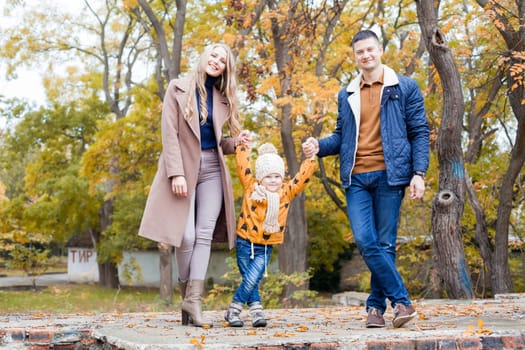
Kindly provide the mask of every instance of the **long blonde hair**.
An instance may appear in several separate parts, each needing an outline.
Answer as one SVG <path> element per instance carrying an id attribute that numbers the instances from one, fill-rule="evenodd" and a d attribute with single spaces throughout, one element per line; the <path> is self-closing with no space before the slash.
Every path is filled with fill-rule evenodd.
<path id="1" fill-rule="evenodd" d="M 236 136 L 240 133 L 240 128 L 238 107 L 236 75 L 235 58 L 231 49 L 228 45 L 221 43 L 216 43 L 206 47 L 199 59 L 194 69 L 193 78 L 191 81 L 188 102 L 184 112 L 184 116 L 186 120 L 191 120 L 195 113 L 193 106 L 194 106 L 196 98 L 196 90 L 200 97 L 200 113 L 199 117 L 201 125 L 205 123 L 208 116 L 207 99 L 207 92 L 205 87 L 206 75 L 205 70 L 209 56 L 212 50 L 217 47 L 223 48 L 227 54 L 226 57 L 226 65 L 223 73 L 217 79 L 215 86 L 223 96 L 225 96 L 228 102 L 229 108 L 228 128 L 231 136 Z"/>

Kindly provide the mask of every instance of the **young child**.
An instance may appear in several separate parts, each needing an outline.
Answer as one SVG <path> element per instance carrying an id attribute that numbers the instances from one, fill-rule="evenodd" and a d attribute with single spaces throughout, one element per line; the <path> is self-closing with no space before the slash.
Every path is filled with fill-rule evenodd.
<path id="1" fill-rule="evenodd" d="M 255 164 L 255 175 L 250 164 L 250 148 L 245 144 L 238 145 L 236 151 L 237 173 L 244 189 L 244 193 L 241 212 L 237 227 L 236 250 L 236 257 L 242 280 L 225 315 L 225 319 L 231 327 L 243 327 L 243 322 L 240 317 L 244 304 L 248 305 L 253 327 L 265 327 L 267 323 L 264 315 L 259 292 L 259 283 L 265 273 L 271 256 L 273 245 L 282 244 L 286 225 L 287 216 L 292 199 L 304 189 L 309 181 L 316 167 L 316 163 L 313 158 L 305 160 L 301 165 L 299 172 L 290 180 L 283 183 L 285 168 L 283 160 L 277 153 L 276 149 L 270 142 L 260 146 Z"/>

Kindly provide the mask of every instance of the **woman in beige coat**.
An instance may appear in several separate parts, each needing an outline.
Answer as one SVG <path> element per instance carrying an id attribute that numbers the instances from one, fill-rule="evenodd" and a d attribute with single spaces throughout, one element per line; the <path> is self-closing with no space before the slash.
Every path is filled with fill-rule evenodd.
<path id="1" fill-rule="evenodd" d="M 236 91 L 235 60 L 230 48 L 223 44 L 213 44 L 204 51 L 193 73 L 182 79 L 175 79 L 170 82 L 163 102 L 161 131 L 162 135 L 162 150 L 158 164 L 158 169 L 150 190 L 139 231 L 139 235 L 165 245 L 174 246 L 179 276 L 179 285 L 183 299 L 182 308 L 182 323 L 186 325 L 191 322 L 194 326 L 212 325 L 202 320 L 201 301 L 204 290 L 204 282 L 209 260 L 212 240 L 228 242 L 231 250 L 235 244 L 235 217 L 231 179 L 225 163 L 224 154 L 234 154 L 236 144 L 248 138 L 249 132 L 240 132 Z M 223 130 L 226 125 L 229 135 L 223 135 Z"/>

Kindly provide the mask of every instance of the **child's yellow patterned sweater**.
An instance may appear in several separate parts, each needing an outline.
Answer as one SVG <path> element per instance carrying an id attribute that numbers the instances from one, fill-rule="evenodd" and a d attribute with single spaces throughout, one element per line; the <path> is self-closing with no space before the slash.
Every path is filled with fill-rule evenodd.
<path id="1" fill-rule="evenodd" d="M 295 175 L 293 179 L 283 183 L 279 191 L 279 197 L 280 199 L 278 220 L 280 228 L 278 232 L 270 233 L 264 231 L 262 227 L 264 222 L 267 205 L 266 199 L 259 201 L 252 200 L 250 197 L 257 182 L 250 160 L 250 147 L 243 145 L 239 145 L 236 149 L 236 159 L 238 176 L 244 189 L 244 193 L 240 217 L 237 226 L 237 235 L 255 244 L 269 245 L 282 244 L 283 240 L 287 217 L 291 201 L 297 195 L 305 188 L 311 177 L 316 167 L 316 161 L 309 159 L 304 161 L 301 165 L 299 172 Z"/>

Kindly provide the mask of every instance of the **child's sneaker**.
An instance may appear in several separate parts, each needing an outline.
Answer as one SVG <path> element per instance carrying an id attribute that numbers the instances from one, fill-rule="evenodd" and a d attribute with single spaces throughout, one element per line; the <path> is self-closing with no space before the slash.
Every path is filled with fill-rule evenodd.
<path id="1" fill-rule="evenodd" d="M 265 327 L 267 324 L 263 311 L 263 308 L 260 302 L 252 302 L 254 303 L 250 304 L 249 312 L 251 316 L 252 320 L 252 326 L 255 327 Z"/>
<path id="2" fill-rule="evenodd" d="M 232 301 L 225 315 L 225 319 L 230 327 L 241 327 L 243 326 L 243 322 L 240 318 L 240 314 L 242 311 L 243 305 L 237 302 L 233 301 Z"/>

